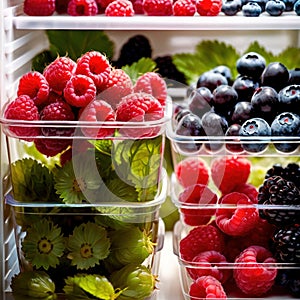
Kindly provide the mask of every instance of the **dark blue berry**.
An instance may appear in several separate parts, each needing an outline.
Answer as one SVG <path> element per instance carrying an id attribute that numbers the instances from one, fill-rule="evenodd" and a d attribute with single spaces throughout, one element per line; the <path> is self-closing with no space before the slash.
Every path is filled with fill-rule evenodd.
<path id="1" fill-rule="evenodd" d="M 226 145 L 225 145 L 227 150 L 233 153 L 239 153 L 243 152 L 244 148 L 243 150 L 242 144 L 241 146 L 238 136 L 239 138 L 239 133 L 241 126 L 242 125 L 237 124 L 233 124 L 229 126 L 225 134 L 225 136 L 230 137 L 236 137 L 236 138 L 232 140 L 235 142 L 232 142 L 226 141 Z"/>
<path id="2" fill-rule="evenodd" d="M 242 8 L 242 4 L 241 0 L 227 0 L 223 2 L 221 11 L 226 15 L 229 16 L 233 16 L 237 14 L 241 9 Z"/>
<path id="3" fill-rule="evenodd" d="M 212 72 L 221 74 L 223 76 L 227 79 L 229 86 L 232 82 L 232 76 L 230 68 L 224 65 L 220 65 L 216 67 L 211 70 Z M 237 1 L 241 1 L 239 0 L 234 0 Z"/>
<path id="4" fill-rule="evenodd" d="M 281 0 L 284 2 L 285 6 L 285 11 L 293 11 L 295 2 L 297 1 L 295 0 Z"/>
<path id="5" fill-rule="evenodd" d="M 238 99 L 238 95 L 235 89 L 232 87 L 228 85 L 220 85 L 213 91 L 213 95 L 212 104 L 216 113 L 218 113 L 222 114 L 225 112 L 231 111 L 235 104 L 237 103 Z"/>
<path id="6" fill-rule="evenodd" d="M 248 2 L 248 3 L 242 6 L 242 12 L 244 16 L 249 17 L 258 17 L 262 13 L 262 9 L 260 5 L 258 3 L 254 2 Z"/>
<path id="7" fill-rule="evenodd" d="M 300 86 L 300 68 L 296 68 L 289 70 L 289 72 L 290 76 L 288 84 L 290 85 L 295 84 L 299 84 Z M 299 0 L 299 4 L 300 4 L 300 0 Z"/>
<path id="8" fill-rule="evenodd" d="M 270 141 L 271 129 L 269 125 L 264 119 L 260 118 L 253 118 L 243 123 L 240 129 L 239 134 L 241 137 L 248 137 L 252 139 L 245 141 L 244 140 L 242 145 L 245 151 L 247 151 L 251 153 L 256 153 L 264 151 L 268 146 L 268 144 Z M 257 137 L 267 137 L 263 139 L 254 139 Z"/>
<path id="9" fill-rule="evenodd" d="M 300 115 L 300 85 L 289 85 L 279 91 L 278 95 L 279 99 L 280 110 L 281 112 L 288 111 L 293 112 Z"/>
<path id="10" fill-rule="evenodd" d="M 280 16 L 285 11 L 286 7 L 284 2 L 280 0 L 269 0 L 266 5 L 265 9 L 268 14 L 272 16 Z"/>
<path id="11" fill-rule="evenodd" d="M 300 0 L 297 0 L 294 5 L 294 10 L 297 15 L 300 16 Z"/>
<path id="12" fill-rule="evenodd" d="M 261 85 L 273 87 L 277 92 L 279 91 L 288 84 L 289 78 L 289 71 L 285 65 L 279 62 L 273 62 L 266 66 L 266 67 L 261 76 Z"/>
<path id="13" fill-rule="evenodd" d="M 191 92 L 191 93 L 188 100 L 188 107 L 191 112 L 202 118 L 203 114 L 211 110 L 213 96 L 211 91 L 207 88 L 205 87 L 201 87 L 197 89 Z"/>
<path id="14" fill-rule="evenodd" d="M 283 137 L 282 139 L 284 139 L 284 137 L 291 137 L 289 136 L 299 137 L 300 133 L 300 120 L 299 116 L 290 112 L 286 112 L 279 114 L 274 120 L 271 125 L 271 132 L 272 136 L 276 136 Z M 282 142 L 277 140 L 276 142 L 274 139 L 274 145 L 277 150 L 286 153 L 295 151 L 298 147 L 300 145 L 296 141 L 292 141 L 288 143 L 286 142 L 282 143 Z"/>
<path id="15" fill-rule="evenodd" d="M 236 63 L 236 67 L 238 72 L 242 75 L 244 75 L 252 78 L 259 79 L 266 66 L 266 62 L 263 56 L 255 52 L 248 52 L 239 58 Z"/>
<path id="16" fill-rule="evenodd" d="M 251 78 L 247 76 L 238 76 L 233 83 L 232 87 L 237 91 L 238 95 L 239 101 L 250 101 L 255 90 L 259 87 L 259 83 Z"/>
<path id="17" fill-rule="evenodd" d="M 250 119 L 254 117 L 253 107 L 252 106 L 251 102 L 243 101 L 239 101 L 235 106 L 233 112 L 231 116 L 231 122 L 234 123 L 242 125 L 245 121 Z"/>
<path id="18" fill-rule="evenodd" d="M 212 93 L 217 86 L 225 84 L 228 84 L 226 77 L 225 77 L 219 73 L 218 73 L 211 71 L 206 71 L 208 72 L 204 72 L 198 79 L 197 84 L 197 88 L 202 87 L 207 87 Z"/>
<path id="19" fill-rule="evenodd" d="M 191 113 L 191 112 L 188 108 L 184 107 L 176 107 L 176 111 L 174 113 L 174 119 L 176 123 L 179 123 L 182 118 L 186 115 Z"/>

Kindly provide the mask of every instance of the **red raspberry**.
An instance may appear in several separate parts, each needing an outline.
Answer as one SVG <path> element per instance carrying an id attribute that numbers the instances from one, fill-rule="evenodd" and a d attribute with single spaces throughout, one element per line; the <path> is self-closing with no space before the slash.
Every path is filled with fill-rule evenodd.
<path id="1" fill-rule="evenodd" d="M 212 250 L 217 251 L 222 253 L 225 247 L 224 235 L 218 228 L 210 224 L 208 225 L 202 225 L 194 228 L 189 232 L 187 236 L 180 241 L 179 246 L 180 257 L 185 260 L 191 262 L 195 256 L 204 251 L 208 251 Z"/>
<path id="2" fill-rule="evenodd" d="M 143 4 L 143 0 L 131 0 L 135 14 L 144 14 Z"/>
<path id="3" fill-rule="evenodd" d="M 257 198 L 258 194 L 258 190 L 257 189 L 254 185 L 246 183 L 242 184 L 241 184 L 235 187 L 234 191 L 237 192 L 242 193 L 248 196 L 251 201 L 252 202 L 256 204 L 258 203 L 258 199 Z"/>
<path id="4" fill-rule="evenodd" d="M 72 143 L 72 139 L 67 139 L 47 138 L 39 138 L 34 140 L 34 143 L 37 150 L 48 157 L 52 157 L 60 153 L 68 148 Z"/>
<path id="5" fill-rule="evenodd" d="M 192 267 L 187 269 L 188 272 L 192 279 L 196 279 L 202 276 L 207 276 L 209 275 L 215 278 L 222 283 L 225 283 L 230 276 L 231 271 L 226 266 L 227 262 L 225 256 L 219 252 L 211 250 L 213 251 L 206 251 L 202 252 L 195 256 L 191 263 Z M 223 264 L 223 269 L 222 267 Z"/>
<path id="6" fill-rule="evenodd" d="M 84 107 L 94 100 L 96 96 L 96 87 L 93 81 L 90 77 L 83 75 L 74 75 L 67 83 L 65 88 L 64 91 L 64 97 L 67 102 L 71 105 L 77 107 Z"/>
<path id="7" fill-rule="evenodd" d="M 217 195 L 211 191 L 209 187 L 205 185 L 201 184 L 196 184 L 188 187 L 184 189 L 184 191 L 179 194 L 178 200 L 182 204 L 182 208 L 180 208 L 184 222 L 189 225 L 193 226 L 204 225 L 208 223 L 214 215 L 216 210 L 215 208 L 202 208 L 204 207 L 208 207 L 213 205 L 217 203 L 218 199 Z M 203 206 L 200 208 L 196 207 Z"/>
<path id="8" fill-rule="evenodd" d="M 102 100 L 95 100 L 90 103 L 87 107 L 80 112 L 80 121 L 100 122 L 111 121 L 115 121 L 115 112 L 111 106 L 106 102 Z M 115 128 L 106 127 L 104 123 L 103 125 L 100 124 L 95 128 L 87 126 L 82 126 L 81 130 L 85 136 L 95 138 L 99 138 L 108 136 L 112 136 L 114 134 Z"/>
<path id="9" fill-rule="evenodd" d="M 196 6 L 193 0 L 177 0 L 173 5 L 173 12 L 175 16 L 194 16 L 196 12 Z"/>
<path id="10" fill-rule="evenodd" d="M 80 74 L 85 75 L 91 78 L 94 82 L 97 88 L 98 92 L 102 90 L 107 82 L 111 71 L 111 66 L 106 56 L 102 55 L 99 51 L 90 51 L 82 55 L 77 61 L 76 74 Z"/>
<path id="11" fill-rule="evenodd" d="M 122 98 L 121 102 L 117 105 L 116 112 L 116 120 L 123 122 L 147 122 L 161 120 L 164 116 L 164 109 L 158 100 L 151 95 L 142 92 L 140 93 L 132 93 Z M 146 126 L 142 128 L 126 128 L 126 126 L 120 129 L 120 133 L 132 137 L 147 137 L 157 135 L 161 129 L 161 126 Z"/>
<path id="12" fill-rule="evenodd" d="M 202 184 L 207 185 L 209 180 L 209 169 L 205 161 L 200 158 L 190 157 L 189 157 L 179 162 L 175 168 L 175 174 L 178 181 L 183 187 L 187 187 L 191 185 L 198 184 Z"/>
<path id="13" fill-rule="evenodd" d="M 115 109 L 117 105 L 121 100 L 123 97 L 133 92 L 133 85 L 130 77 L 121 69 L 113 69 L 108 78 L 108 80 L 105 86 L 103 91 L 99 94 L 101 99 L 106 101 Z"/>
<path id="14" fill-rule="evenodd" d="M 268 292 L 274 284 L 277 273 L 277 270 L 273 264 L 277 262 L 272 256 L 271 252 L 269 252 L 266 248 L 259 246 L 251 246 L 246 249 L 237 257 L 235 261 L 234 274 L 234 278 L 238 287 L 248 296 L 260 296 Z"/>
<path id="15" fill-rule="evenodd" d="M 143 3 L 143 9 L 145 14 L 151 16 L 169 16 L 173 14 L 173 1 L 171 0 L 144 0 Z"/>
<path id="16" fill-rule="evenodd" d="M 106 8 L 107 7 L 109 3 L 113 2 L 115 0 L 96 0 L 96 2 L 98 6 L 98 13 L 104 13 Z"/>
<path id="17" fill-rule="evenodd" d="M 197 0 L 196 3 L 196 7 L 197 11 L 200 16 L 216 16 L 221 12 L 222 4 L 222 0 Z"/>
<path id="18" fill-rule="evenodd" d="M 225 233 L 229 235 L 238 236 L 244 235 L 254 228 L 257 224 L 259 219 L 259 213 L 257 208 L 253 204 L 249 198 L 244 194 L 236 192 L 233 192 L 224 196 L 220 200 L 222 207 L 217 209 L 216 214 L 216 223 L 219 228 Z M 236 208 L 232 208 L 233 205 Z"/>
<path id="19" fill-rule="evenodd" d="M 57 101 L 55 102 L 50 104 L 43 108 L 43 109 L 40 114 L 40 119 L 46 121 L 71 121 L 75 120 L 75 117 L 71 107 L 69 104 L 63 101 Z M 73 127 L 64 128 L 59 126 L 55 127 L 44 127 L 42 128 L 42 132 L 44 136 L 71 136 L 74 131 Z"/>
<path id="20" fill-rule="evenodd" d="M 24 13 L 30 16 L 48 16 L 52 15 L 55 11 L 55 0 L 25 0 L 24 3 Z"/>
<path id="21" fill-rule="evenodd" d="M 59 14 L 65 14 L 67 13 L 68 3 L 71 1 L 69 0 L 56 0 L 55 2 L 56 12 Z"/>
<path id="22" fill-rule="evenodd" d="M 134 91 L 137 92 L 144 92 L 152 95 L 159 100 L 159 102 L 163 105 L 167 104 L 166 103 L 167 95 L 167 87 L 165 82 L 158 73 L 152 72 L 147 72 L 139 77 L 136 82 L 134 87 Z"/>
<path id="23" fill-rule="evenodd" d="M 27 95 L 23 95 L 16 98 L 16 99 L 9 103 L 5 110 L 4 117 L 7 119 L 17 120 L 34 121 L 39 120 L 39 116 L 38 109 L 33 100 Z M 31 125 L 27 127 L 23 124 L 20 126 L 9 126 L 9 130 L 15 134 L 16 136 L 28 141 L 32 141 L 34 137 L 39 134 L 39 129 Z"/>
<path id="24" fill-rule="evenodd" d="M 189 293 L 190 297 L 190 300 L 211 299 L 227 299 L 227 297 L 222 285 L 217 279 L 211 276 L 203 276 L 198 278 L 191 284 Z"/>
<path id="25" fill-rule="evenodd" d="M 35 103 L 38 106 L 42 105 L 48 99 L 49 93 L 50 90 L 49 85 L 46 79 L 41 73 L 34 71 L 33 72 L 29 72 L 25 74 L 20 78 L 17 93 L 18 96 L 24 95 L 28 95 Z"/>
<path id="26" fill-rule="evenodd" d="M 48 82 L 51 89 L 55 92 L 59 94 L 62 94 L 63 88 L 64 90 L 66 84 L 73 75 L 75 74 L 76 64 L 73 60 L 67 57 L 59 57 L 56 59 L 45 68 L 43 74 Z"/>
<path id="27" fill-rule="evenodd" d="M 232 192 L 238 185 L 246 183 L 250 174 L 251 165 L 250 161 L 245 158 L 241 157 L 233 156 L 223 156 L 213 160 L 211 166 L 211 175 L 213 180 L 215 184 L 222 193 L 225 194 Z"/>
<path id="28" fill-rule="evenodd" d="M 97 4 L 95 0 L 71 0 L 68 4 L 67 13 L 72 16 L 93 16 L 97 14 L 98 12 L 98 8 Z"/>
<path id="29" fill-rule="evenodd" d="M 133 6 L 131 1 L 127 0 L 114 0 L 113 2 L 109 3 L 105 10 L 105 15 L 108 16 L 117 16 L 121 17 L 132 16 L 134 15 L 134 11 Z"/>
<path id="30" fill-rule="evenodd" d="M 64 100 L 63 96 L 56 93 L 52 91 L 50 91 L 48 98 L 43 104 L 44 105 L 40 106 L 39 107 L 40 112 L 44 107 L 52 103 L 59 101 L 64 101 Z"/>

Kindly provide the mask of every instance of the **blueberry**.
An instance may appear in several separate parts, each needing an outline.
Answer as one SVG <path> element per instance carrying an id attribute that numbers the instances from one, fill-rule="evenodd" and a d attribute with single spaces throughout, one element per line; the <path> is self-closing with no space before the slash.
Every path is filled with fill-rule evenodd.
<path id="1" fill-rule="evenodd" d="M 251 99 L 251 103 L 255 114 L 256 116 L 264 119 L 268 122 L 271 123 L 277 114 L 277 113 L 279 109 L 279 99 L 278 94 L 274 88 L 267 86 L 262 86 L 257 89 L 254 93 Z"/>
<path id="2" fill-rule="evenodd" d="M 269 0 L 266 5 L 266 7 L 265 9 L 268 14 L 272 16 L 280 16 L 285 11 L 286 7 L 284 2 L 280 0 Z"/>
<path id="3" fill-rule="evenodd" d="M 289 112 L 284 112 L 280 114 L 274 119 L 274 120 L 271 125 L 271 132 L 272 136 L 279 136 L 283 137 L 288 136 L 299 136 L 300 134 L 300 117 L 296 114 Z M 278 141 L 273 143 L 276 149 L 282 152 L 291 152 L 297 149 L 299 145 L 298 143 L 292 143 L 294 142 L 286 143 L 279 143 Z"/>
<path id="4" fill-rule="evenodd" d="M 213 95 L 212 104 L 214 108 L 215 112 L 222 114 L 222 113 L 230 111 L 238 101 L 238 95 L 234 88 L 228 85 L 220 85 L 213 91 Z"/>
<path id="5" fill-rule="evenodd" d="M 197 137 L 202 136 L 204 135 L 204 131 L 202 125 L 201 119 L 197 116 L 191 113 L 182 117 L 175 129 L 175 133 L 179 136 L 190 137 Z M 195 152 L 197 151 L 201 148 L 202 144 L 191 140 L 192 139 L 182 139 L 182 141 L 178 142 L 177 145 L 182 151 L 189 152 Z"/>
<path id="6" fill-rule="evenodd" d="M 245 121 L 250 119 L 254 117 L 253 107 L 252 106 L 251 102 L 244 101 L 240 101 L 235 105 L 231 118 L 231 122 L 234 123 L 242 125 Z"/>
<path id="7" fill-rule="evenodd" d="M 256 153 L 264 151 L 268 146 L 268 144 L 270 140 L 270 138 L 266 138 L 271 136 L 271 129 L 269 125 L 264 119 L 260 118 L 252 118 L 243 123 L 240 129 L 239 134 L 241 137 L 249 137 L 252 139 L 248 141 L 244 141 L 242 145 L 245 151 L 252 153 Z M 255 139 L 255 137 L 265 137 L 262 142 L 262 139 Z"/>
<path id="8" fill-rule="evenodd" d="M 279 99 L 280 110 L 281 112 L 288 111 L 293 112 L 299 115 L 300 115 L 300 85 L 290 85 L 286 87 L 279 91 L 278 95 Z"/>
<path id="9" fill-rule="evenodd" d="M 218 73 L 211 71 L 207 71 L 200 75 L 197 82 L 197 88 L 202 87 L 206 87 L 212 92 L 218 86 L 224 84 L 228 84 L 226 77 L 225 77 L 219 73 Z"/>
<path id="10" fill-rule="evenodd" d="M 279 91 L 288 84 L 289 78 L 289 71 L 285 65 L 279 62 L 273 62 L 266 66 L 266 67 L 261 76 L 261 85 L 269 86 L 274 88 L 277 92 Z"/>
<path id="11" fill-rule="evenodd" d="M 239 101 L 250 101 L 255 90 L 259 87 L 259 83 L 251 78 L 247 76 L 238 76 L 233 83 L 232 86 L 237 92 L 238 94 Z"/>
<path id="12" fill-rule="evenodd" d="M 300 15 L 300 0 L 297 0 L 294 5 L 294 8 L 293 8 L 295 12 L 299 17 Z"/>
<path id="13" fill-rule="evenodd" d="M 237 14 L 241 9 L 242 8 L 242 4 L 241 0 L 227 0 L 223 1 L 221 12 L 222 11 L 225 15 L 229 16 L 233 16 Z"/>
<path id="14" fill-rule="evenodd" d="M 182 118 L 186 115 L 191 113 L 191 112 L 188 108 L 184 107 L 176 107 L 176 109 L 174 113 L 174 119 L 176 123 L 179 123 Z"/>
<path id="15" fill-rule="evenodd" d="M 266 3 L 270 0 L 251 0 L 247 2 L 252 2 L 256 3 L 260 6 L 261 10 L 261 12 L 262 14 L 265 10 Z"/>
<path id="16" fill-rule="evenodd" d="M 223 76 L 226 78 L 229 85 L 232 83 L 232 74 L 230 68 L 224 65 L 220 65 L 216 67 L 211 70 L 212 72 L 221 74 Z M 240 0 L 235 0 L 238 1 Z"/>
<path id="17" fill-rule="evenodd" d="M 239 58 L 236 63 L 236 67 L 238 72 L 242 75 L 249 76 L 249 77 L 259 79 L 266 66 L 266 62 L 264 57 L 261 55 L 255 52 L 248 52 Z"/>
<path id="18" fill-rule="evenodd" d="M 296 2 L 296 0 L 281 0 L 284 2 L 285 6 L 285 11 L 293 11 L 294 9 L 294 5 Z"/>
<path id="19" fill-rule="evenodd" d="M 242 6 L 242 12 L 244 16 L 249 17 L 257 17 L 262 13 L 262 9 L 260 5 L 258 3 L 254 2 L 248 2 L 248 3 Z"/>
<path id="20" fill-rule="evenodd" d="M 224 136 L 228 128 L 228 123 L 226 119 L 222 116 L 218 114 L 213 111 L 210 111 L 203 115 L 202 119 L 202 125 L 206 136 L 214 136 L 212 137 Z M 211 151 L 217 151 L 221 149 L 223 145 L 222 143 L 214 141 L 211 142 L 204 145 L 206 149 L 207 149 Z"/>
<path id="21" fill-rule="evenodd" d="M 290 70 L 289 69 L 289 73 L 290 75 L 288 84 L 290 85 L 295 84 L 300 84 L 300 68 L 295 68 Z M 300 4 L 300 0 L 299 0 L 299 4 Z M 300 8 L 300 5 L 299 6 Z"/>
<path id="22" fill-rule="evenodd" d="M 191 92 L 191 93 L 188 100 L 188 107 L 192 113 L 196 114 L 197 116 L 202 117 L 204 113 L 205 113 L 211 109 L 212 101 L 213 97 L 212 93 L 208 88 L 204 87 L 201 87 L 197 89 Z"/>
<path id="23" fill-rule="evenodd" d="M 227 150 L 234 153 L 240 153 L 244 150 L 238 138 L 241 125 L 239 124 L 234 124 L 230 125 L 225 133 L 225 136 L 230 137 L 237 137 L 237 138 L 233 140 L 237 143 L 226 142 L 226 146 L 225 144 Z"/>

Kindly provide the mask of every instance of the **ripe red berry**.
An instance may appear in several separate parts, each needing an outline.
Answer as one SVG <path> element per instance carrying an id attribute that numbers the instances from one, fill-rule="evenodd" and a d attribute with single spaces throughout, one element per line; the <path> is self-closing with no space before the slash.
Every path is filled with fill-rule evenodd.
<path id="1" fill-rule="evenodd" d="M 244 194 L 236 192 L 232 192 L 220 198 L 220 200 L 222 207 L 218 208 L 216 212 L 216 223 L 219 228 L 225 233 L 229 235 L 235 236 L 239 236 L 244 235 L 254 228 L 257 224 L 259 219 L 259 215 L 258 210 L 253 204 L 249 198 Z M 232 208 L 233 205 L 236 208 Z"/>
<path id="2" fill-rule="evenodd" d="M 48 157 L 52 157 L 60 153 L 68 148 L 72 143 L 72 139 L 66 139 L 48 138 L 38 138 L 34 140 L 35 148 L 42 154 L 46 155 Z"/>
<path id="3" fill-rule="evenodd" d="M 67 13 L 68 3 L 72 0 L 55 0 L 55 4 L 56 12 L 59 14 L 65 14 Z"/>
<path id="4" fill-rule="evenodd" d="M 105 15 L 108 16 L 124 16 L 124 17 L 128 16 L 132 16 L 134 15 L 134 11 L 133 6 L 131 1 L 127 0 L 114 0 L 113 2 L 109 3 L 105 10 Z"/>
<path id="5" fill-rule="evenodd" d="M 234 278 L 238 287 L 248 296 L 259 296 L 263 295 L 269 291 L 274 284 L 277 273 L 277 270 L 275 266 L 276 260 L 272 256 L 271 252 L 265 248 L 260 246 L 251 246 L 246 249 L 237 257 L 235 261 L 234 274 Z"/>
<path id="6" fill-rule="evenodd" d="M 72 16 L 93 16 L 97 14 L 98 13 L 98 9 L 97 4 L 95 0 L 70 0 L 70 2 L 68 4 L 67 13 Z"/>
<path id="7" fill-rule="evenodd" d="M 85 75 L 91 78 L 94 82 L 97 88 L 98 92 L 102 90 L 105 86 L 108 80 L 111 70 L 111 66 L 106 56 L 97 51 L 90 51 L 82 55 L 77 61 L 76 74 L 80 74 Z"/>
<path id="8" fill-rule="evenodd" d="M 173 5 L 173 12 L 175 16 L 194 16 L 196 12 L 196 6 L 194 1 L 192 0 L 177 0 Z"/>
<path id="9" fill-rule="evenodd" d="M 191 300 L 208 299 L 223 299 L 223 300 L 227 299 L 227 297 L 222 285 L 217 279 L 211 276 L 203 276 L 198 278 L 194 281 L 190 287 L 189 295 Z"/>
<path id="10" fill-rule="evenodd" d="M 144 0 L 143 2 L 143 6 L 144 12 L 146 15 L 153 16 L 169 16 L 173 14 L 173 4 L 172 0 Z"/>
<path id="11" fill-rule="evenodd" d="M 217 251 L 222 253 L 224 249 L 225 245 L 224 236 L 222 232 L 218 228 L 213 225 L 209 224 L 210 225 L 202 225 L 194 228 L 180 241 L 179 246 L 180 257 L 185 260 L 191 262 L 195 256 L 204 251 L 208 251 L 212 250 Z"/>
<path id="12" fill-rule="evenodd" d="M 64 97 L 67 102 L 71 105 L 77 107 L 84 107 L 94 100 L 96 96 L 96 87 L 92 79 L 87 76 L 83 75 L 74 75 L 67 83 L 65 88 L 64 91 Z"/>
<path id="13" fill-rule="evenodd" d="M 216 194 L 207 186 L 202 184 L 194 184 L 196 185 L 191 185 L 185 188 L 183 192 L 180 193 L 178 199 L 181 206 L 180 211 L 182 215 L 183 221 L 187 224 L 193 226 L 204 225 L 208 223 L 215 214 L 216 208 L 209 208 L 209 206 L 213 206 L 218 202 L 218 198 Z"/>
<path id="14" fill-rule="evenodd" d="M 38 106 L 42 105 L 47 101 L 49 94 L 50 88 L 48 83 L 46 79 L 41 73 L 34 71 L 33 72 L 29 72 L 25 74 L 20 78 L 17 93 L 18 96 L 24 95 L 28 95 L 35 103 Z"/>
<path id="15" fill-rule="evenodd" d="M 24 3 L 24 13 L 30 16 L 48 16 L 52 15 L 55 11 L 55 0 L 25 0 Z"/>
<path id="16" fill-rule="evenodd" d="M 222 0 L 199 0 L 197 1 L 196 2 L 196 7 L 197 11 L 200 16 L 216 16 L 221 12 L 222 6 Z"/>
<path id="17" fill-rule="evenodd" d="M 214 182 L 218 189 L 224 194 L 232 192 L 238 185 L 246 183 L 250 174 L 251 168 L 251 164 L 249 160 L 245 158 L 236 156 L 225 156 L 214 159 L 211 164 L 211 175 Z"/>
<path id="18" fill-rule="evenodd" d="M 43 74 L 48 82 L 51 89 L 53 91 L 59 94 L 62 94 L 63 88 L 64 90 L 66 84 L 73 75 L 75 74 L 76 64 L 73 60 L 68 57 L 58 57 L 45 68 Z"/>

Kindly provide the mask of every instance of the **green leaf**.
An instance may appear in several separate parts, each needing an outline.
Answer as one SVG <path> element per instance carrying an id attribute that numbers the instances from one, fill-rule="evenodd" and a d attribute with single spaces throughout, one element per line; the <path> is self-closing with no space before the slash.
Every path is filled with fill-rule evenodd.
<path id="1" fill-rule="evenodd" d="M 280 62 L 285 65 L 288 69 L 293 69 L 297 67 L 300 67 L 300 49 L 295 47 L 288 47 L 275 57 L 276 59 L 276 61 Z"/>
<path id="2" fill-rule="evenodd" d="M 274 54 L 268 51 L 261 45 L 256 41 L 252 43 L 251 43 L 245 52 L 246 53 L 251 52 L 255 52 L 259 54 L 265 58 L 266 62 L 266 64 L 270 64 L 269 63 L 276 60 L 274 57 Z"/>
<path id="3" fill-rule="evenodd" d="M 131 79 L 134 85 L 137 79 L 137 78 L 146 73 L 155 71 L 156 65 L 156 64 L 152 59 L 143 57 L 141 59 L 129 66 L 130 65 L 123 66 L 122 68 L 125 72 Z"/>
<path id="4" fill-rule="evenodd" d="M 63 56 L 67 55 L 71 58 L 76 61 L 81 55 L 89 51 L 98 51 L 106 55 L 110 60 L 113 56 L 114 52 L 114 45 L 107 35 L 103 31 L 73 30 L 47 30 L 46 33 L 48 37 L 50 44 L 50 49 L 53 53 L 57 53 L 58 55 Z"/>

